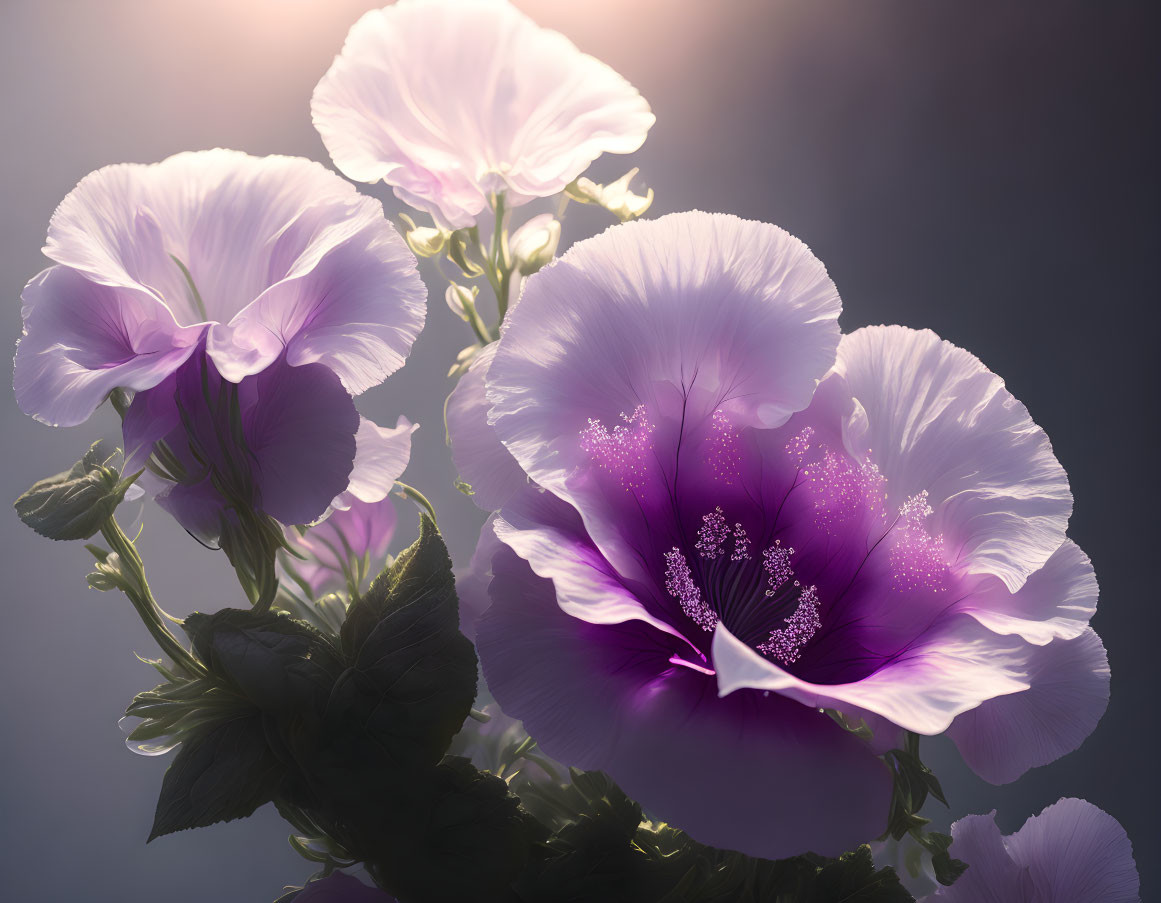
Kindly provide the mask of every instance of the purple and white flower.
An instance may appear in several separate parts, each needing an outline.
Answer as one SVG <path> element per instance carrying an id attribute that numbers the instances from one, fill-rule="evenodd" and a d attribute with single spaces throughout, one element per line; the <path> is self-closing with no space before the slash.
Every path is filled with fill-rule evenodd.
<path id="1" fill-rule="evenodd" d="M 92 172 L 65 198 L 51 220 L 45 252 L 56 263 L 31 280 L 23 294 L 24 333 L 15 360 L 14 388 L 21 410 L 51 425 L 79 425 L 116 388 L 136 393 L 123 419 L 128 467 L 142 467 L 148 460 L 171 479 L 152 482 L 160 501 L 198 538 L 213 541 L 231 504 L 242 502 L 286 524 L 308 523 L 354 499 L 382 498 L 407 461 L 409 431 L 381 430 L 358 416 L 351 396 L 378 384 L 403 363 L 423 323 L 426 294 L 410 251 L 382 215 L 382 206 L 315 162 L 289 157 L 257 157 L 222 149 L 177 155 L 155 165 L 121 164 Z"/>
<path id="2" fill-rule="evenodd" d="M 510 207 L 560 192 L 603 153 L 630 153 L 639 149 L 655 119 L 641 94 L 609 66 L 579 51 L 563 34 L 541 28 L 505 0 L 402 0 L 391 6 L 366 13 L 351 29 L 342 51 L 318 85 L 312 100 L 313 120 L 336 166 L 348 177 L 366 183 L 385 181 L 406 204 L 431 214 L 443 229 L 470 227 L 489 204 L 489 196 L 503 192 Z"/>
<path id="3" fill-rule="evenodd" d="M 879 755 L 899 742 L 901 731 L 952 735 L 971 767 L 988 780 L 1004 783 L 1075 748 L 1094 727 L 1108 700 L 1108 670 L 1103 646 L 1088 625 L 1098 591 L 1089 559 L 1065 536 L 1072 501 L 1065 474 L 1029 413 L 975 357 L 928 332 L 881 326 L 839 335 L 840 299 L 823 266 L 802 243 L 778 228 L 722 215 L 687 213 L 619 226 L 580 244 L 530 279 L 497 344 L 477 358 L 448 403 L 448 424 L 457 466 L 484 508 L 500 509 L 475 559 L 492 601 L 476 630 L 487 685 L 507 713 L 521 720 L 548 755 L 574 766 L 605 770 L 650 811 L 710 844 L 774 858 L 803 853 L 836 854 L 883 833 L 893 780 Z M 869 742 L 831 716 L 872 729 Z"/>
<path id="4" fill-rule="evenodd" d="M 1140 899 L 1140 882 L 1129 838 L 1117 820 L 1089 802 L 1065 797 L 1031 818 L 1015 833 L 1003 837 L 994 821 L 995 814 L 969 816 L 953 823 L 951 854 L 969 865 L 965 873 L 950 887 L 942 887 L 924 899 L 924 903 L 1086 903 L 1137 903 Z"/>

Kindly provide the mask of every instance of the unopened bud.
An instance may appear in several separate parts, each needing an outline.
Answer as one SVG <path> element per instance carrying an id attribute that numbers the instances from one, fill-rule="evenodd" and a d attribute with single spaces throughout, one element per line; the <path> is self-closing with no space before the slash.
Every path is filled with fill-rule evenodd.
<path id="1" fill-rule="evenodd" d="M 448 306 L 454 313 L 467 322 L 470 318 L 470 310 L 474 308 L 474 301 L 478 293 L 478 288 L 474 286 L 470 288 L 452 282 L 445 293 L 445 299 Z"/>
<path id="2" fill-rule="evenodd" d="M 447 242 L 449 233 L 436 227 L 425 227 L 417 226 L 406 214 L 400 214 L 400 218 L 405 224 L 404 238 L 409 247 L 417 256 L 427 258 L 436 256 L 442 252 Z"/>
<path id="3" fill-rule="evenodd" d="M 510 239 L 510 249 L 512 257 L 519 272 L 524 275 L 532 275 L 552 260 L 556 253 L 561 233 L 561 223 L 548 213 L 533 217 L 517 229 Z"/>

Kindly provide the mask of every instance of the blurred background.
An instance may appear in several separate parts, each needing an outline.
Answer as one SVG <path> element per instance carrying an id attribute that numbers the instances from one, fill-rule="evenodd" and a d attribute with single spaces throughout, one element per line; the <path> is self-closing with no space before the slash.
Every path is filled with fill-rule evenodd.
<path id="1" fill-rule="evenodd" d="M 1077 497 L 1070 533 L 1093 558 L 1103 591 L 1095 625 L 1106 642 L 1113 671 L 1113 700 L 1099 729 L 1078 752 L 1000 789 L 977 780 L 941 741 L 924 744 L 952 804 L 935 822 L 996 808 L 1006 834 L 1062 795 L 1087 798 L 1120 820 L 1134 842 L 1146 900 L 1161 892 L 1157 766 L 1159 599 L 1157 340 L 1161 237 L 1160 18 L 1154 2 L 832 0 L 696 2 L 692 0 L 517 0 L 517 5 L 624 74 L 650 100 L 659 122 L 633 158 L 605 157 L 589 173 L 603 182 L 638 164 L 657 197 L 649 216 L 698 207 L 776 223 L 805 240 L 828 267 L 844 300 L 844 329 L 882 322 L 929 328 L 974 352 L 1001 376 L 1050 435 Z M 46 262 L 39 252 L 53 208 L 86 172 L 116 161 L 152 162 L 182 150 L 220 146 L 328 160 L 309 118 L 309 94 L 369 0 L 0 0 L 0 286 L 7 301 L 0 341 L 10 351 L 20 334 L 19 293 Z M 133 694 L 156 683 L 133 653 L 155 653 L 126 600 L 86 589 L 87 555 L 78 545 L 55 545 L 32 534 L 0 505 L 4 600 L 0 624 L 0 864 L 8 900 L 269 901 L 313 871 L 286 845 L 287 828 L 269 806 L 247 820 L 145 842 L 166 758 L 144 759 L 127 752 L 116 722 Z M 470 334 L 443 303 L 440 283 L 424 330 L 405 369 L 358 400 L 364 413 L 385 424 L 401 413 L 421 423 L 406 479 L 433 499 L 456 563 L 467 564 L 483 516 L 456 490 L 440 423 L 447 368 Z M 162 604 L 178 613 L 237 604 L 237 591 L 224 556 L 201 549 L 156 508 L 147 507 L 142 547 Z M 0 499 L 12 500 L 35 479 L 66 468 L 100 435 L 117 438 L 110 410 L 74 430 L 53 430 L 20 415 L 8 390 L 0 392 Z M 561 247 L 605 227 L 601 212 L 572 206 Z M 416 532 L 406 512 L 399 547 Z M 381 186 L 368 191 L 400 209 Z"/>

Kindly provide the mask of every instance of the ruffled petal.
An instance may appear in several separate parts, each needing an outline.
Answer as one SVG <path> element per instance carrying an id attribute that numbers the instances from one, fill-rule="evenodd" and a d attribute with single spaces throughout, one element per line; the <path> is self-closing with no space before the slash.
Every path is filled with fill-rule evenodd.
<path id="1" fill-rule="evenodd" d="M 1025 870 L 1014 861 L 996 824 L 994 810 L 986 815 L 971 815 L 956 821 L 951 828 L 953 840 L 951 855 L 968 864 L 967 870 L 952 886 L 940 888 L 924 901 L 946 901 L 950 903 L 1033 903 L 1032 881 Z"/>
<path id="2" fill-rule="evenodd" d="M 743 693 L 720 700 L 711 675 L 673 662 L 683 652 L 681 642 L 636 620 L 614 625 L 598 625 L 567 616 L 555 603 L 552 583 L 538 577 L 514 554 L 503 550 L 493 559 L 492 606 L 479 622 L 477 644 L 488 686 L 507 714 L 520 719 L 549 756 L 580 768 L 604 770 L 651 813 L 682 828 L 701 842 L 773 859 L 807 852 L 833 856 L 883 832 L 892 779 L 882 762 L 856 738 L 824 715 L 773 694 Z"/>
<path id="3" fill-rule="evenodd" d="M 494 342 L 479 353 L 448 398 L 445 413 L 447 433 L 453 459 L 459 476 L 471 486 L 473 503 L 487 511 L 499 510 L 509 498 L 527 485 L 527 478 L 517 462 L 503 445 L 488 422 L 489 405 L 485 392 L 485 379 L 497 346 Z"/>
<path id="4" fill-rule="evenodd" d="M 202 328 L 180 328 L 164 305 L 145 291 L 96 283 L 71 269 L 59 265 L 45 270 L 27 284 L 22 296 L 24 303 L 24 335 L 17 348 L 13 382 L 16 398 L 21 410 L 52 426 L 71 426 L 85 421 L 111 390 L 120 387 L 139 390 L 152 388 L 181 366 L 197 345 Z"/>
<path id="5" fill-rule="evenodd" d="M 426 293 L 405 243 L 384 218 L 380 202 L 360 195 L 353 186 L 314 161 L 286 156 L 255 157 L 236 151 L 217 149 L 179 154 L 153 165 L 121 164 L 92 172 L 66 197 L 51 220 L 45 254 L 102 284 L 135 289 L 167 305 L 180 324 L 211 323 L 208 350 L 220 373 L 234 383 L 261 370 L 286 350 L 291 364 L 327 363 L 354 394 L 378 383 L 402 363 L 423 322 Z"/>
<path id="6" fill-rule="evenodd" d="M 654 119 L 646 102 L 630 84 L 605 64 L 582 53 L 563 35 L 541 28 L 507 2 L 464 2 L 460 0 L 404 0 L 385 9 L 369 11 L 352 27 L 342 51 L 313 92 L 312 118 L 336 166 L 350 178 L 364 182 L 386 181 L 405 203 L 430 213 L 442 226 L 455 229 L 473 224 L 493 192 L 506 191 L 511 205 L 558 193 L 603 152 L 628 153 L 639 149 Z"/>
<path id="7" fill-rule="evenodd" d="M 1000 580 L 990 577 L 985 578 L 980 588 L 970 595 L 960 609 L 970 614 L 979 622 L 998 634 L 1014 634 L 1033 644 L 1044 645 L 1055 639 L 1073 639 L 1083 633 L 1096 609 L 1099 590 L 1092 564 L 1085 553 L 1071 540 L 1066 540 L 1039 570 L 1034 572 L 1017 592 L 1010 594 Z"/>
<path id="8" fill-rule="evenodd" d="M 399 417 L 394 428 L 380 427 L 366 418 L 361 418 L 356 436 L 356 454 L 347 489 L 332 500 L 331 507 L 338 510 L 349 508 L 358 502 L 375 503 L 387 497 L 409 462 L 411 447 L 411 435 L 419 428 L 419 424 L 411 424 L 405 417 Z"/>
<path id="9" fill-rule="evenodd" d="M 486 378 L 491 420 L 501 440 L 531 478 L 578 508 L 594 541 L 618 567 L 629 567 L 630 556 L 615 549 L 617 527 L 599 513 L 607 506 L 599 478 L 606 461 L 596 459 L 581 437 L 587 429 L 642 431 L 640 447 L 632 451 L 644 465 L 673 469 L 683 435 L 694 427 L 706 433 L 714 411 L 727 408 L 734 429 L 748 425 L 777 426 L 809 403 L 818 380 L 832 364 L 838 340 L 839 297 L 825 270 L 805 245 L 777 227 L 717 214 L 685 213 L 620 225 L 579 244 L 528 280 L 520 303 L 511 313 Z M 655 437 L 645 430 L 657 424 Z"/>
<path id="10" fill-rule="evenodd" d="M 942 535 L 958 572 L 967 575 L 994 574 L 1014 593 L 1063 543 L 1072 502 L 1066 474 L 1054 455 L 1047 436 L 1031 419 L 1026 409 L 1005 389 L 1003 381 L 969 353 L 927 332 L 891 326 L 863 328 L 842 338 L 835 369 L 860 405 L 846 432 L 847 450 L 858 458 L 869 451 L 887 482 L 888 502 L 895 507 L 924 490 L 933 509 L 931 532 Z"/>
<path id="11" fill-rule="evenodd" d="M 813 708 L 833 708 L 856 716 L 869 711 L 904 729 L 927 735 L 943 733 L 957 716 L 987 701 L 1028 689 L 1028 654 L 1032 648 L 1015 638 L 997 636 L 966 617 L 953 619 L 931 635 L 922 637 L 868 677 L 847 684 L 814 684 L 790 673 L 735 637 L 724 625 L 718 624 L 712 641 L 712 661 L 717 673 L 719 689 L 723 696 L 744 688 L 773 691 Z"/>
<path id="12" fill-rule="evenodd" d="M 1093 630 L 1089 628 L 1072 640 L 1055 640 L 1043 646 L 1027 645 L 1025 670 L 1030 688 L 1022 692 L 985 700 L 979 707 L 959 715 L 948 731 L 968 765 L 984 779 L 997 785 L 1014 781 L 1030 768 L 1046 764 L 1078 748 L 1097 725 L 1108 704 L 1110 674 L 1104 646 Z"/>
<path id="13" fill-rule="evenodd" d="M 1129 838 L 1117 820 L 1089 802 L 1073 798 L 1065 798 L 1046 808 L 1040 815 L 1029 818 L 1021 829 L 1006 840 L 1012 859 L 1029 871 L 1035 889 L 1032 903 L 1133 903 L 1140 900 L 1140 882 Z"/>
<path id="14" fill-rule="evenodd" d="M 414 256 L 383 216 L 380 203 L 368 198 L 352 199 L 334 210 L 335 222 L 323 228 L 286 274 L 225 325 L 212 328 L 209 349 L 223 375 L 235 381 L 264 367 L 285 348 L 289 364 L 323 363 L 338 374 L 349 393 L 357 394 L 382 382 L 403 364 L 425 320 L 426 290 L 419 276 Z"/>

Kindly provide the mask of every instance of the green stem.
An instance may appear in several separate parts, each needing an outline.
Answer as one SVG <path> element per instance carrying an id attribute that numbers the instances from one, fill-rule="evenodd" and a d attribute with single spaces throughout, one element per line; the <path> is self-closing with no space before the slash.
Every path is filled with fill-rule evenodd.
<path id="1" fill-rule="evenodd" d="M 143 562 L 133 542 L 122 530 L 114 517 L 110 517 L 101 528 L 101 532 L 112 551 L 118 555 L 122 565 L 122 573 L 131 583 L 122 589 L 134 606 L 146 627 L 160 647 L 177 665 L 194 677 L 206 675 L 205 669 L 165 626 L 164 618 L 177 621 L 163 612 L 153 596 L 146 579 Z"/>
<path id="2" fill-rule="evenodd" d="M 488 257 L 489 267 L 489 280 L 497 297 L 499 316 L 497 327 L 505 318 L 508 306 L 508 294 L 511 272 L 511 263 L 509 259 L 505 221 L 505 202 L 504 193 L 497 194 L 494 201 L 495 223 L 491 239 Z"/>
<path id="3" fill-rule="evenodd" d="M 414 502 L 422 508 L 434 523 L 436 523 L 436 513 L 434 508 L 430 502 L 423 494 L 413 487 L 409 485 L 397 480 L 394 485 L 398 489 L 401 496 L 409 499 Z"/>

